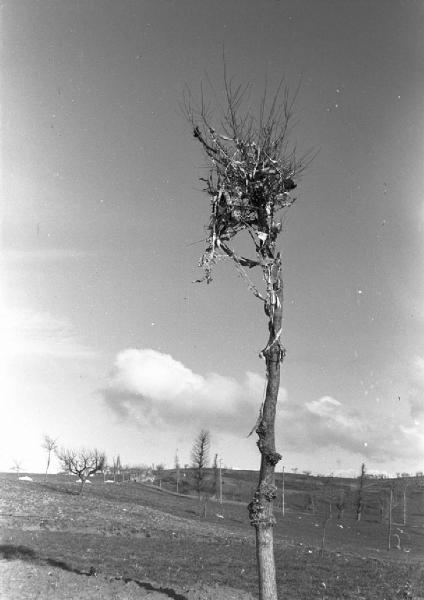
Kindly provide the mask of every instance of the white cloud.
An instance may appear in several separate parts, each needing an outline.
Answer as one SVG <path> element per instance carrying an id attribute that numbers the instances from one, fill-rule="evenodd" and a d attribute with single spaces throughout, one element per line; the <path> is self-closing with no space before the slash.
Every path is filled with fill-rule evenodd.
<path id="1" fill-rule="evenodd" d="M 202 378 L 197 376 L 180 362 L 173 359 L 170 355 L 160 353 L 149 349 L 143 350 L 129 349 L 120 353 L 116 359 L 113 379 L 113 383 L 116 388 L 125 390 L 131 393 L 145 395 L 160 401 L 169 396 L 174 397 L 186 392 L 197 392 L 202 386 Z"/>
<path id="2" fill-rule="evenodd" d="M 329 396 L 325 396 L 307 403 L 306 401 L 305 406 L 308 411 L 314 415 L 316 415 L 326 422 L 327 426 L 333 429 L 338 429 L 344 431 L 344 433 L 355 431 L 360 432 L 362 428 L 361 421 L 355 413 L 351 411 L 347 411 L 343 406 L 341 402 Z"/>
<path id="3" fill-rule="evenodd" d="M 256 374 L 248 372 L 242 384 L 232 378 L 213 373 L 203 376 L 195 373 L 171 356 L 151 349 L 127 349 L 118 354 L 107 388 L 102 391 L 105 402 L 118 416 L 130 418 L 138 422 L 146 421 L 167 426 L 177 425 L 214 427 L 220 430 L 231 431 L 246 435 L 254 424 L 264 389 L 264 379 Z"/>
<path id="4" fill-rule="evenodd" d="M 320 416 L 330 416 L 335 408 L 341 406 L 341 403 L 337 400 L 333 398 L 328 396 L 321 397 L 323 398 L 309 402 L 308 401 L 305 405 L 309 411 Z"/>

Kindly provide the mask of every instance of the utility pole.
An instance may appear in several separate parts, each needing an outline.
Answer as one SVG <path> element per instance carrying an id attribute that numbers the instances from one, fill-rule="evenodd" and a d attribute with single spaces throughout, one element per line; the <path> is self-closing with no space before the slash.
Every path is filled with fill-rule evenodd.
<path id="1" fill-rule="evenodd" d="M 387 547 L 389 551 L 391 548 L 392 522 L 392 514 L 393 494 L 393 489 L 394 488 L 390 487 L 389 511 L 388 518 L 388 532 Z"/>
<path id="2" fill-rule="evenodd" d="M 222 460 L 220 457 L 219 462 L 219 501 L 222 506 Z"/>
<path id="3" fill-rule="evenodd" d="M 403 487 L 402 491 L 403 495 L 403 525 L 406 525 L 407 513 L 407 495 L 406 497 L 407 489 L 409 483 L 406 483 Z"/>
<path id="4" fill-rule="evenodd" d="M 403 525 L 406 525 L 406 487 L 405 485 L 403 492 Z"/>
<path id="5" fill-rule="evenodd" d="M 285 468 L 283 464 L 282 471 L 282 512 L 283 518 L 285 515 Z"/>
<path id="6" fill-rule="evenodd" d="M 177 447 L 175 458 L 176 479 L 176 489 L 177 495 L 179 492 L 180 472 L 180 466 L 178 453 L 178 449 Z"/>

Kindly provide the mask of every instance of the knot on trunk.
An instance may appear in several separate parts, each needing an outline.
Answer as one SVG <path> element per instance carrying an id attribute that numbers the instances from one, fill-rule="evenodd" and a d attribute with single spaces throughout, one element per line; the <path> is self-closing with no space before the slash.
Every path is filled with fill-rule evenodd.
<path id="1" fill-rule="evenodd" d="M 262 350 L 259 354 L 259 357 L 265 359 L 267 363 L 272 364 L 276 364 L 284 361 L 286 354 L 286 349 L 280 344 L 279 340 L 271 337 L 271 339 L 268 343 L 267 347 Z"/>
<path id="2" fill-rule="evenodd" d="M 266 461 L 273 466 L 274 466 L 281 460 L 282 456 L 282 455 L 275 451 L 267 451 L 263 454 L 265 454 Z"/>
<path id="3" fill-rule="evenodd" d="M 257 490 L 252 500 L 248 505 L 247 509 L 248 508 L 250 523 L 252 526 L 256 525 L 264 520 L 263 511 L 264 511 L 264 507 L 261 502 L 258 496 L 259 496 Z"/>
<path id="4" fill-rule="evenodd" d="M 258 442 L 257 443 L 260 448 L 259 444 L 263 444 L 263 439 L 265 438 L 267 430 L 266 426 L 263 420 L 261 420 L 258 425 L 256 429 L 256 432 L 259 438 Z"/>
<path id="5" fill-rule="evenodd" d="M 264 440 L 259 431 L 258 432 L 259 426 L 257 432 L 260 437 L 257 443 L 258 448 L 268 464 L 274 466 L 282 459 L 282 455 L 277 452 L 273 449 L 267 447 Z"/>
<path id="6" fill-rule="evenodd" d="M 259 490 L 259 494 L 265 499 L 270 502 L 274 500 L 276 498 L 277 494 L 277 487 L 273 484 L 262 482 L 260 485 Z"/>
<path id="7" fill-rule="evenodd" d="M 250 525 L 255 526 L 262 524 L 270 526 L 274 525 L 276 521 L 273 515 L 265 511 L 264 501 L 268 501 L 271 502 L 276 496 L 276 490 L 275 486 L 262 483 L 259 490 L 256 491 L 252 500 L 248 506 Z"/>

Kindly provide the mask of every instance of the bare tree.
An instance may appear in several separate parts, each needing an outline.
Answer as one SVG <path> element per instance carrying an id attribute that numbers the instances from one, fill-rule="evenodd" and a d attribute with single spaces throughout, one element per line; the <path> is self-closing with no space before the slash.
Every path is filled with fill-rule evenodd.
<path id="1" fill-rule="evenodd" d="M 54 439 L 47 435 L 44 435 L 43 438 L 42 447 L 47 453 L 47 462 L 45 474 L 45 481 L 47 481 L 47 477 L 48 471 L 50 464 L 51 458 L 51 454 L 57 450 L 57 439 Z"/>
<path id="2" fill-rule="evenodd" d="M 260 600 L 275 600 L 277 596 L 273 547 L 273 502 L 276 496 L 275 467 L 282 456 L 275 449 L 275 418 L 280 376 L 280 365 L 286 353 L 281 341 L 283 310 L 283 283 L 281 254 L 277 247 L 277 238 L 283 227 L 283 220 L 277 220 L 277 213 L 291 206 L 295 200 L 289 194 L 297 187 L 295 182 L 309 161 L 309 157 L 297 158 L 295 150 L 288 149 L 288 135 L 290 131 L 295 97 L 282 82 L 269 102 L 265 90 L 256 119 L 249 108 L 243 109 L 249 87 L 237 86 L 227 77 L 224 67 L 225 104 L 218 119 L 214 119 L 202 93 L 200 105 L 196 106 L 189 91 L 185 99 L 185 112 L 193 127 L 193 135 L 200 143 L 209 165 L 208 177 L 200 179 L 206 184 L 205 191 L 211 199 L 211 210 L 206 249 L 200 261 L 205 276 L 198 281 L 212 282 L 213 268 L 219 260 L 230 259 L 255 297 L 262 302 L 268 324 L 269 338 L 260 355 L 266 362 L 267 387 L 255 428 L 258 438 L 257 444 L 262 457 L 258 485 L 249 507 L 250 522 L 255 527 L 259 582 Z M 251 240 L 255 257 L 246 257 L 230 246 L 230 242 L 241 232 L 247 233 Z M 263 290 L 251 280 L 247 271 L 257 268 L 262 272 Z"/>
<path id="3" fill-rule="evenodd" d="M 180 467 L 180 463 L 178 453 L 178 448 L 175 455 L 174 463 L 175 465 L 176 491 L 178 495 L 179 492 L 180 478 L 180 472 L 181 468 Z"/>
<path id="4" fill-rule="evenodd" d="M 62 449 L 56 453 L 62 465 L 63 469 L 75 475 L 79 478 L 81 484 L 79 492 L 81 494 L 84 486 L 88 478 L 92 475 L 103 470 L 106 460 L 105 453 L 100 452 L 96 449 L 89 450 L 85 449 L 78 450 L 70 449 Z"/>
<path id="5" fill-rule="evenodd" d="M 112 458 L 112 469 L 114 482 L 116 483 L 116 478 L 121 472 L 122 467 L 121 462 L 120 455 L 115 456 L 117 457 Z"/>
<path id="6" fill-rule="evenodd" d="M 342 490 L 339 495 L 339 496 L 336 500 L 335 505 L 337 509 L 337 519 L 339 520 L 343 520 L 344 514 L 346 507 L 347 502 L 346 501 L 346 494 L 344 490 Z"/>
<path id="7" fill-rule="evenodd" d="M 21 462 L 15 459 L 11 468 L 11 470 L 15 471 L 17 474 L 18 479 L 19 479 L 19 475 L 22 470 Z"/>
<path id="8" fill-rule="evenodd" d="M 207 467 L 209 462 L 209 458 L 210 436 L 209 431 L 202 429 L 196 438 L 193 445 L 191 454 L 192 464 L 195 471 L 196 488 L 199 496 L 200 497 L 201 492 L 204 487 L 205 474 L 205 470 Z"/>
<path id="9" fill-rule="evenodd" d="M 356 506 L 356 518 L 359 523 L 363 515 L 364 505 L 364 486 L 366 474 L 366 470 L 365 463 L 362 463 L 361 468 L 361 473 L 359 477 L 359 482 L 357 499 Z"/>
<path id="10" fill-rule="evenodd" d="M 110 467 L 108 464 L 106 458 L 105 461 L 103 465 L 101 470 L 103 477 L 103 483 L 107 482 L 106 481 L 106 477 L 110 472 Z"/>
<path id="11" fill-rule="evenodd" d="M 312 515 L 316 513 L 316 503 L 315 494 L 313 491 L 308 495 L 307 500 L 307 502 L 306 509 L 310 511 L 311 511 Z"/>
<path id="12" fill-rule="evenodd" d="M 157 479 L 158 479 L 160 489 L 162 486 L 162 482 L 165 466 L 163 463 L 160 463 L 156 465 L 154 471 Z"/>
<path id="13" fill-rule="evenodd" d="M 213 474 L 213 495 L 217 498 L 218 498 L 219 492 L 219 473 L 218 458 L 218 454 L 214 454 L 213 465 L 212 464 Z"/>

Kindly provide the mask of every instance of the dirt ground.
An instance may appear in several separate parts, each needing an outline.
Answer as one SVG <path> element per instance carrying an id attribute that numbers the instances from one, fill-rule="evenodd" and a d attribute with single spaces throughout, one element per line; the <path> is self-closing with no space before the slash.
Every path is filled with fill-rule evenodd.
<path id="1" fill-rule="evenodd" d="M 65 571 L 59 568 L 45 565 L 34 564 L 19 560 L 0 560 L 0 600 L 136 600 L 140 599 L 149 600 L 167 600 L 171 598 L 175 600 L 254 600 L 254 596 L 248 593 L 228 587 L 212 587 L 201 584 L 183 592 L 178 592 L 171 589 L 155 589 L 155 585 L 141 584 L 131 581 L 95 575 L 91 576 Z"/>
<path id="2" fill-rule="evenodd" d="M 233 504 L 217 507 L 211 503 L 207 518 L 199 516 L 199 505 L 196 499 L 165 494 L 155 489 L 133 484 L 106 486 L 101 482 L 87 487 L 82 496 L 75 494 L 72 483 L 21 482 L 0 477 L 0 600 L 87 600 L 135 600 L 139 598 L 185 600 L 253 600 L 258 594 L 254 533 L 246 521 L 246 506 Z M 332 599 L 381 600 L 424 599 L 424 571 L 422 565 L 424 534 L 421 512 L 418 521 L 402 527 L 402 552 L 385 550 L 386 534 L 382 523 L 358 522 L 352 517 L 330 523 L 327 532 L 325 554 L 321 550 L 322 527 L 316 515 L 288 511 L 283 522 L 276 527 L 275 553 L 280 595 L 288 600 Z"/>

